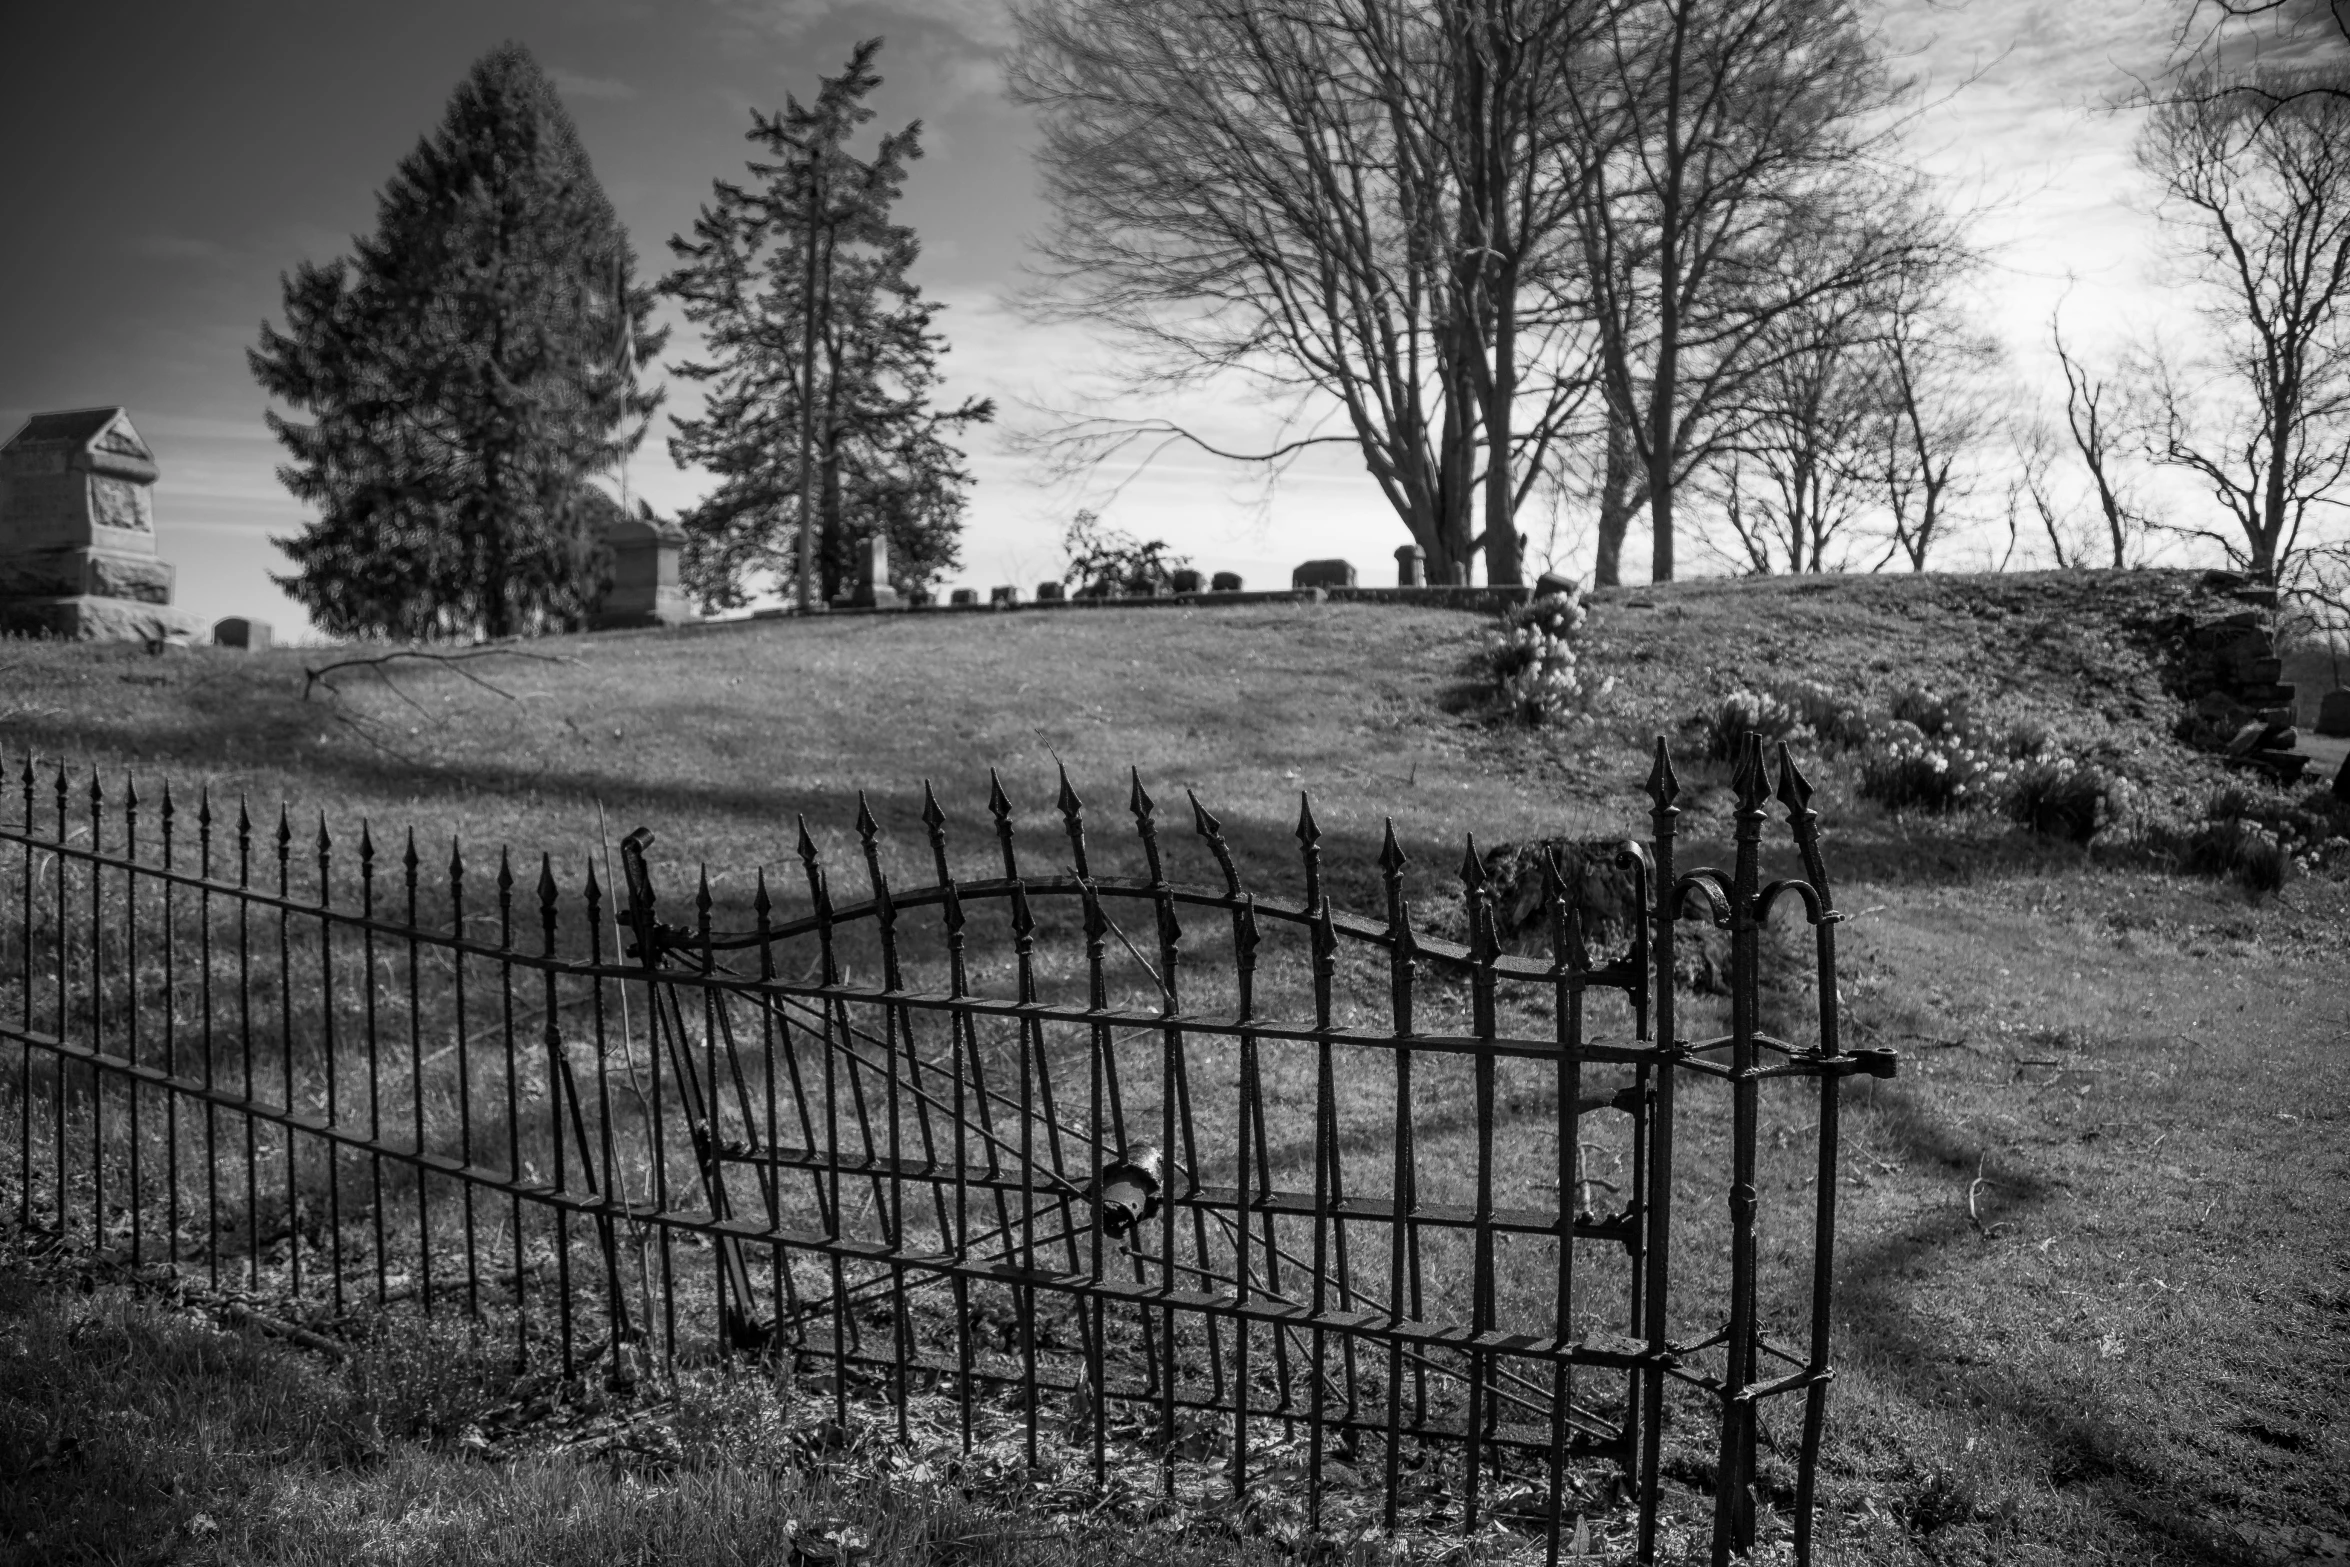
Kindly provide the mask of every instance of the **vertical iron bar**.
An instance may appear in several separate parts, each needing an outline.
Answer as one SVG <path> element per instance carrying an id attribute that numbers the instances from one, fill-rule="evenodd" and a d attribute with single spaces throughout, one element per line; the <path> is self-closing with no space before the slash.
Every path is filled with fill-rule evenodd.
<path id="1" fill-rule="evenodd" d="M 953 1093 L 954 1221 L 947 1250 L 958 1265 L 951 1282 L 956 1320 L 959 1437 L 962 1451 L 970 1451 L 974 1432 L 973 1348 L 971 1330 L 970 1280 L 962 1267 L 973 1261 L 969 1211 L 969 1142 L 970 1088 L 978 1082 L 977 1043 L 969 1014 L 958 1007 L 950 1011 Z M 963 909 L 947 855 L 944 817 L 929 782 L 925 780 L 922 816 L 932 849 L 936 882 L 941 891 L 941 918 L 948 949 L 950 998 L 960 1002 L 969 993 Z M 1010 1225 L 999 1183 L 994 1189 L 1000 1233 L 1010 1234 Z M 976 1087 L 984 1134 L 986 1110 L 984 1085 Z M 997 1167 L 992 1143 L 988 1144 L 991 1174 Z"/>
<path id="2" fill-rule="evenodd" d="M 103 925 L 103 872 L 98 856 L 103 853 L 103 797 L 99 773 L 93 765 L 88 790 L 90 842 L 88 885 L 90 909 L 90 949 L 89 956 L 90 1002 L 88 1012 L 90 1063 L 89 1071 L 91 1130 L 90 1168 L 92 1187 L 92 1250 L 104 1250 L 107 1222 L 105 1199 L 104 1108 L 108 1074 L 102 1065 L 102 1038 L 105 992 Z"/>
<path id="3" fill-rule="evenodd" d="M 324 813 L 320 812 L 317 841 L 317 860 L 322 1009 L 321 1035 L 325 1069 L 326 1119 L 330 1135 L 321 1142 L 327 1166 L 332 1303 L 338 1319 L 345 1310 L 344 1249 L 340 1210 L 340 1108 L 337 1056 L 331 876 L 331 843 Z"/>
<path id="4" fill-rule="evenodd" d="M 167 1153 L 166 1261 L 175 1271 L 179 1258 L 181 1222 L 179 1167 L 179 1105 L 180 1101 L 177 1024 L 177 974 L 176 885 L 174 857 L 175 804 L 168 778 L 164 779 L 161 806 L 161 893 L 164 966 L 163 983 L 165 1005 L 163 1012 L 165 1074 L 173 1081 L 164 1094 Z"/>
<path id="5" fill-rule="evenodd" d="M 1496 1082 L 1494 1056 L 1480 1050 L 1473 1066 L 1477 1149 L 1473 1214 L 1473 1273 L 1469 1399 L 1465 1450 L 1464 1532 L 1474 1532 L 1477 1520 L 1483 1464 L 1488 1452 L 1489 1384 L 1494 1368 L 1481 1342 L 1493 1327 L 1494 1306 L 1493 1185 Z M 1473 838 L 1467 841 L 1461 873 L 1469 929 L 1472 972 L 1473 1032 L 1480 1041 L 1492 1041 L 1496 1033 L 1494 964 L 1497 954 L 1490 890 Z"/>
<path id="6" fill-rule="evenodd" d="M 467 1313 L 472 1329 L 477 1332 L 480 1320 L 478 1247 L 473 1173 L 474 1160 L 469 1032 L 466 1013 L 465 958 L 464 868 L 459 841 L 453 836 L 448 868 L 451 942 L 448 950 L 452 964 L 453 1048 L 455 1054 L 459 1121 L 459 1165 L 467 1173 L 458 1180 L 464 1243 Z"/>
<path id="7" fill-rule="evenodd" d="M 1658 1065 L 1651 1111 L 1647 1179 L 1643 1189 L 1646 1208 L 1645 1354 L 1640 1431 L 1641 1445 L 1635 1489 L 1639 1504 L 1635 1559 L 1645 1567 L 1656 1559 L 1661 1453 L 1662 1406 L 1669 1327 L 1668 1303 L 1674 1118 L 1677 1066 L 1682 1044 L 1676 1033 L 1675 958 L 1679 899 L 1675 855 L 1678 785 L 1663 736 L 1658 736 L 1646 789 L 1652 800 L 1654 894 L 1651 963 Z"/>
<path id="8" fill-rule="evenodd" d="M 125 772 L 123 874 L 127 988 L 126 1057 L 134 1068 L 141 1064 L 139 1046 L 142 978 L 139 958 L 138 794 L 134 777 Z M 142 1126 L 140 1112 L 140 1079 L 134 1070 L 125 1079 L 128 1113 L 131 1256 L 134 1267 L 143 1262 Z"/>
<path id="9" fill-rule="evenodd" d="M 418 1295 L 426 1318 L 433 1314 L 432 1247 L 429 1199 L 430 1173 L 422 1159 L 426 1151 L 425 1079 L 422 1046 L 419 912 L 420 860 L 412 827 L 406 831 L 402 860 L 405 907 L 404 925 L 406 953 L 407 1000 L 412 1110 L 412 1140 L 417 1157 Z"/>
<path id="10" fill-rule="evenodd" d="M 290 850 L 292 837 L 287 806 L 281 800 L 281 812 L 276 834 L 277 894 L 276 922 L 279 952 L 281 1097 L 286 1118 L 281 1130 L 287 1202 L 286 1230 L 291 1292 L 298 1302 L 302 1289 L 302 1227 L 294 1119 L 297 1110 L 294 1071 L 290 918 Z"/>
<path id="11" fill-rule="evenodd" d="M 821 1044 L 824 1096 L 824 1141 L 826 1192 L 823 1207 L 826 1229 L 835 1421 L 846 1425 L 846 1370 L 850 1319 L 846 1301 L 846 1283 L 841 1252 L 844 1226 L 840 1195 L 841 1164 L 838 1107 L 838 1054 L 846 1042 L 836 1038 L 833 990 L 840 983 L 827 877 L 803 815 L 798 822 L 798 854 L 802 861 L 818 933 L 822 983 L 825 990 Z"/>
<path id="12" fill-rule="evenodd" d="M 1382 1526 L 1391 1533 L 1397 1528 L 1401 1471 L 1403 1343 L 1399 1330 L 1406 1313 L 1406 1272 L 1412 1213 L 1416 1205 L 1416 1167 L 1412 1105 L 1413 1052 L 1407 1044 L 1396 1047 L 1390 1242 L 1390 1322 L 1386 1374 L 1387 1383 L 1386 1442 Z M 1394 1036 L 1400 1041 L 1412 1038 L 1416 943 L 1412 936 L 1402 874 L 1408 862 L 1389 817 L 1386 822 L 1379 863 L 1386 897 L 1387 931 L 1390 948 L 1390 1003 Z"/>
<path id="13" fill-rule="evenodd" d="M 260 1244 L 259 1233 L 257 1117 L 254 1112 L 259 1102 L 255 1079 L 251 1009 L 252 987 L 250 928 L 250 871 L 251 825 L 248 801 L 240 794 L 237 828 L 238 883 L 237 914 L 238 958 L 238 995 L 242 1074 L 241 1089 L 246 1167 L 246 1204 L 249 1288 L 259 1288 Z"/>
<path id="14" fill-rule="evenodd" d="M 1713 1560 L 1716 1567 L 1726 1567 L 1733 1553 L 1745 1554 L 1752 1546 L 1754 1457 L 1756 1407 L 1749 1390 L 1755 1379 L 1756 1193 L 1757 1088 L 1755 1039 L 1759 1005 L 1759 840 L 1769 789 L 1759 735 L 1747 734 L 1734 779 L 1736 846 L 1731 894 L 1732 948 L 1731 958 L 1733 1139 L 1731 1188 L 1728 1197 L 1731 1238 L 1730 1309 L 1725 1357 L 1721 1443 L 1716 1482 Z"/>
<path id="15" fill-rule="evenodd" d="M 1811 1318 L 1806 1368 L 1810 1375 L 1798 1463 L 1794 1528 L 1794 1553 L 1798 1567 L 1808 1567 L 1812 1554 L 1817 1477 L 1831 1367 L 1830 1361 L 1839 1144 L 1840 1075 L 1823 1070 L 1820 1081 Z M 1834 907 L 1832 889 L 1818 842 L 1817 817 L 1810 805 L 1811 790 L 1784 743 L 1780 745 L 1777 797 L 1784 808 L 1808 880 L 1819 898 L 1815 917 L 1816 981 L 1819 1015 L 1818 1056 L 1825 1062 L 1841 1053 L 1835 931 L 1843 917 Z"/>
<path id="16" fill-rule="evenodd" d="M 208 784 L 200 789 L 198 814 L 199 842 L 200 983 L 202 1015 L 201 1043 L 203 1055 L 204 1161 L 206 1192 L 205 1234 L 209 1285 L 217 1291 L 220 1277 L 219 1238 L 218 1145 L 212 947 L 212 814 Z"/>
<path id="17" fill-rule="evenodd" d="M 387 1293 L 387 1232 L 383 1185 L 380 1046 L 375 935 L 375 854 L 370 825 L 363 817 L 360 843 L 362 988 L 367 1065 L 370 1185 L 376 1301 L 379 1310 L 385 1305 Z"/>
<path id="18" fill-rule="evenodd" d="M 512 893 L 514 882 L 509 849 L 501 845 L 496 881 L 498 912 L 498 971 L 504 1068 L 508 1207 L 508 1218 L 512 1231 L 513 1303 L 515 1318 L 515 1367 L 518 1374 L 528 1363 L 528 1315 L 524 1213 L 519 1189 L 522 1179 L 517 1045 L 514 1026 Z M 558 1084 L 551 1075 L 546 1088 L 551 1109 L 558 1104 Z"/>
<path id="19" fill-rule="evenodd" d="M 1575 1235 L 1581 1192 L 1579 1177 L 1581 1074 L 1583 1039 L 1583 982 L 1587 966 L 1580 909 L 1571 905 L 1558 851 L 1554 846 L 1543 855 L 1552 952 L 1553 1004 L 1559 1050 L 1556 1066 L 1558 1225 L 1558 1251 L 1554 1306 L 1554 1339 L 1561 1349 L 1553 1366 L 1546 1561 L 1556 1567 L 1565 1523 L 1565 1460 L 1569 1438 L 1573 1380 L 1567 1347 L 1573 1339 Z"/>

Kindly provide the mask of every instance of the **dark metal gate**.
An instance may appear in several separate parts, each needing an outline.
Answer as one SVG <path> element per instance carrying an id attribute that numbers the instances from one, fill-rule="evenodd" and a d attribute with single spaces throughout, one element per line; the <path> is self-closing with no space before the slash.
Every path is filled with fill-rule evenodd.
<path id="1" fill-rule="evenodd" d="M 369 1305 L 462 1310 L 512 1333 L 518 1359 L 716 1347 L 786 1361 L 842 1414 L 860 1382 L 894 1403 L 951 1398 L 964 1431 L 1014 1411 L 1030 1454 L 1074 1440 L 1101 1474 L 1113 1453 L 1156 1452 L 1168 1485 L 1209 1468 L 1236 1492 L 1294 1472 L 1314 1524 L 1333 1485 L 1376 1490 L 1387 1526 L 1506 1517 L 1560 1541 L 1623 1487 L 1651 1560 L 1666 1469 L 1711 1471 L 1716 1560 L 1754 1540 L 1758 1502 L 1776 1500 L 1807 1559 L 1829 1363 L 1838 1084 L 1894 1061 L 1837 1044 L 1833 907 L 1806 785 L 1782 750 L 1777 788 L 1801 875 L 1762 881 L 1768 778 L 1754 741 L 1738 764 L 1733 868 L 1676 869 L 1677 784 L 1661 741 L 1650 781 L 1653 836 L 1608 855 L 1625 888 L 1616 921 L 1555 847 L 1533 880 L 1500 887 L 1477 852 L 1420 892 L 1390 829 L 1377 863 L 1378 915 L 1336 909 L 1310 805 L 1297 823 L 1300 884 L 1259 900 L 1206 808 L 1168 828 L 1137 777 L 1113 834 L 1062 779 L 1053 831 L 1021 843 L 1011 802 L 993 787 L 983 876 L 957 875 L 945 814 L 924 790 L 924 886 L 893 884 L 881 824 L 859 811 L 854 893 L 839 889 L 804 823 L 793 889 L 757 885 L 730 914 L 710 882 L 660 896 L 649 831 L 624 840 L 615 908 L 589 866 L 582 898 L 564 901 L 550 863 L 523 892 L 503 855 L 485 895 L 457 851 L 430 877 L 412 837 L 394 860 L 364 831 L 341 869 L 325 822 L 296 854 L 293 828 L 156 803 L 24 764 L 13 823 L 1 813 L 0 1038 L 18 1046 L 11 1169 L 26 1229 L 168 1259 L 334 1318 Z M 1682 915 L 1727 932 L 1727 1031 L 1686 1039 L 1675 978 Z M 1763 923 L 1790 896 L 1816 935 L 1806 1000 L 1764 987 Z M 1763 1453 L 1763 1408 L 1801 1393 L 1801 1436 Z M 1795 1215 L 1762 1265 L 1763 1191 Z"/>

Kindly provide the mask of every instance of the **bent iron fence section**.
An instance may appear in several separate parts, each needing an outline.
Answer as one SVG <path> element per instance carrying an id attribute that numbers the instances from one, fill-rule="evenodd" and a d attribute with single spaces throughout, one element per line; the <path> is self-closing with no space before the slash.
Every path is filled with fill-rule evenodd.
<path id="1" fill-rule="evenodd" d="M 1012 802 L 991 788 L 984 877 L 956 877 L 946 816 L 924 787 L 918 887 L 892 884 L 892 845 L 862 807 L 855 830 L 862 885 L 845 902 L 804 822 L 790 896 L 756 876 L 661 893 L 646 830 L 623 840 L 617 892 L 590 865 L 569 899 L 551 862 L 517 868 L 303 824 L 22 762 L 0 817 L 0 1039 L 15 1045 L 12 1182 L 27 1232 L 195 1270 L 322 1322 L 371 1307 L 460 1313 L 563 1372 L 705 1353 L 775 1357 L 844 1415 L 853 1384 L 892 1401 L 951 1396 L 968 1443 L 980 1411 L 1015 1411 L 1027 1443 L 1078 1441 L 1101 1476 L 1113 1443 L 1211 1466 L 1236 1492 L 1294 1470 L 1316 1521 L 1333 1476 L 1374 1477 L 1389 1528 L 1451 1505 L 1465 1528 L 1498 1511 L 1559 1540 L 1618 1476 L 1637 1506 L 1639 1559 L 1653 1559 L 1667 1458 L 1711 1471 L 1716 1560 L 1753 1542 L 1759 1492 L 1781 1500 L 1807 1560 L 1828 1380 L 1840 1080 L 1894 1061 L 1837 1044 L 1834 909 L 1807 786 L 1782 750 L 1776 787 L 1801 876 L 1762 881 L 1767 772 L 1752 740 L 1738 765 L 1733 868 L 1676 869 L 1677 780 L 1660 741 L 1650 781 L 1652 839 L 1613 851 L 1625 918 L 1604 930 L 1589 871 L 1551 851 L 1528 891 L 1498 885 L 1472 844 L 1456 878 L 1428 890 L 1459 942 L 1429 934 L 1391 828 L 1376 866 L 1385 909 L 1366 919 L 1333 907 L 1311 806 L 1300 807 L 1298 895 L 1254 896 L 1215 817 L 1196 803 L 1173 832 L 1136 778 L 1120 833 L 1105 836 L 1063 776 L 1049 832 L 1023 849 Z M 1728 1032 L 1692 1041 L 1677 1032 L 1676 939 L 1691 911 L 1729 934 Z M 1762 928 L 1784 899 L 1799 903 L 1816 943 L 1800 1030 L 1764 1017 Z M 1793 1465 L 1764 1455 L 1762 1409 L 1800 1394 Z M 1785 1187 L 1794 1219 L 1762 1266 L 1762 1189 Z M 1799 1098 L 1761 1137 L 1765 1087 Z"/>

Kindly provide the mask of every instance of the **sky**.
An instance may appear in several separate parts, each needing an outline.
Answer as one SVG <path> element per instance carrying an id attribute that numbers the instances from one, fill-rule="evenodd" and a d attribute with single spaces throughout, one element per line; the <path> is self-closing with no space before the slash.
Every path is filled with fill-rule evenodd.
<path id="1" fill-rule="evenodd" d="M 751 110 L 807 95 L 861 37 L 884 37 L 879 125 L 923 119 L 926 147 L 899 210 L 924 238 L 918 281 L 945 305 L 947 397 L 995 396 L 1005 418 L 969 443 L 975 483 L 957 585 L 1026 584 L 1059 575 L 1061 529 L 1079 506 L 1256 584 L 1283 583 L 1298 560 L 1344 555 L 1376 583 L 1407 534 L 1345 448 L 1320 448 L 1268 492 L 1257 474 L 1186 454 L 1086 481 L 1055 480 L 1012 444 L 1056 408 L 1106 406 L 1115 350 L 1080 327 L 1031 325 L 1012 309 L 1030 239 L 1047 220 L 1030 161 L 1035 128 L 1003 94 L 1001 60 L 1011 29 L 1003 0 L 411 0 L 392 6 L 329 0 L 38 6 L 13 17 L 0 66 L 0 143 L 13 151 L 0 186 L 0 439 L 35 411 L 121 403 L 156 453 L 158 547 L 178 568 L 178 602 L 207 616 L 256 615 L 299 639 L 307 619 L 268 579 L 286 566 L 269 539 L 299 531 L 304 511 L 284 492 L 245 351 L 280 313 L 283 274 L 342 253 L 372 224 L 376 192 L 441 112 L 469 63 L 504 38 L 525 42 L 557 83 L 648 274 L 658 275 L 716 178 L 740 174 Z M 1991 257 L 1976 300 L 1984 322 L 2010 346 L 2020 397 L 2047 396 L 2046 320 L 2061 303 L 2069 342 L 2098 357 L 2177 309 L 2129 151 L 2136 118 L 2112 106 L 2163 67 L 2178 16 L 2176 0 L 1894 0 L 1875 12 L 1899 67 L 1919 82 L 1911 147 L 1965 210 Z M 707 482 L 669 462 L 662 419 L 629 468 L 629 488 L 666 512 L 691 504 Z M 1197 397 L 1179 412 L 1236 445 L 1267 436 L 1278 412 L 1228 391 Z M 1549 546 L 1565 570 L 1589 571 L 1581 520 L 1526 518 L 1537 564 Z M 1980 565 L 1987 545 L 1962 544 L 1948 564 Z M 672 381 L 669 410 L 691 410 L 690 389 Z"/>

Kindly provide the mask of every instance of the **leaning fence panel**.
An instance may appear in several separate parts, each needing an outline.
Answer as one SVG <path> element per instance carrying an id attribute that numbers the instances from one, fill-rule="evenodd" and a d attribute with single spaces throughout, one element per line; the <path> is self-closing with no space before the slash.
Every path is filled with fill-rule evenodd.
<path id="1" fill-rule="evenodd" d="M 1766 782 L 1759 746 L 1740 761 L 1732 869 L 1677 869 L 1678 784 L 1659 745 L 1649 842 L 1542 860 L 1505 884 L 1473 844 L 1449 877 L 1417 877 L 1390 829 L 1376 864 L 1383 907 L 1366 917 L 1334 907 L 1311 805 L 1300 802 L 1296 877 L 1252 890 L 1216 817 L 1195 800 L 1175 827 L 1135 777 L 1114 831 L 1063 781 L 1040 834 L 994 783 L 980 831 L 963 838 L 927 789 L 919 829 L 895 844 L 867 809 L 829 855 L 803 822 L 793 881 L 722 902 L 707 871 L 657 864 L 645 829 L 578 876 L 384 835 L 22 760 L 0 813 L 0 1035 L 13 1046 L 13 1207 L 27 1236 L 169 1266 L 327 1328 L 368 1312 L 455 1313 L 516 1359 L 619 1375 L 705 1356 L 762 1358 L 845 1418 L 851 1399 L 950 1400 L 964 1440 L 1009 1418 L 1033 1458 L 1073 1442 L 1096 1472 L 1137 1451 L 1239 1493 L 1293 1476 L 1316 1523 L 1334 1486 L 1375 1489 L 1386 1527 L 1509 1516 L 1559 1540 L 1617 1482 L 1637 1500 L 1640 1557 L 1654 1556 L 1668 1409 L 1711 1408 L 1716 1558 L 1750 1543 L 1766 1406 L 1802 1394 L 1791 1495 L 1798 1555 L 1808 1557 L 1829 1359 L 1839 1080 L 1892 1059 L 1840 1049 L 1835 1006 L 1835 912 L 1806 785 L 1782 753 L 1778 784 L 1801 877 L 1760 880 Z M 1808 1212 L 1766 1214 L 1757 1195 L 1761 1094 L 1801 1087 L 1816 1167 Z M 1797 905 L 1814 933 L 1806 1039 L 1760 1009 L 1761 929 L 1778 903 Z M 1690 917 L 1728 933 L 1729 1033 L 1689 1041 L 1671 979 Z M 1723 1224 L 1727 1273 L 1673 1266 L 1676 1226 Z M 1443 902 L 1452 940 L 1433 935 L 1414 902 Z"/>

